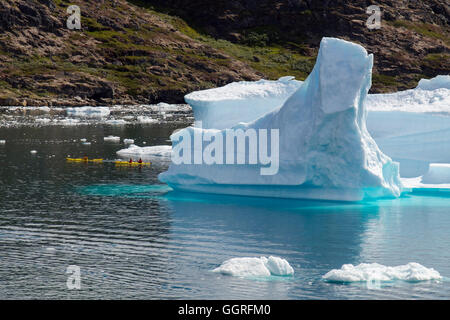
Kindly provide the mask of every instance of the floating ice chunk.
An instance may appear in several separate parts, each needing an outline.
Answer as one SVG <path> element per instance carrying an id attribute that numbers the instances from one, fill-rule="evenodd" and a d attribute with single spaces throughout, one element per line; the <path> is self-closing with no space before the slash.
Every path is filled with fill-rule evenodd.
<path id="1" fill-rule="evenodd" d="M 233 129 L 252 130 L 261 138 L 261 131 L 268 132 L 274 130 L 279 132 L 279 140 L 271 144 L 279 148 L 279 169 L 272 174 L 262 175 L 261 165 L 238 164 L 234 162 L 225 164 L 194 164 L 192 158 L 179 164 L 172 163 L 167 171 L 160 174 L 159 179 L 175 189 L 198 192 L 270 197 L 322 199 L 348 201 L 358 201 L 366 198 L 397 197 L 402 193 L 402 187 L 398 170 L 398 164 L 382 153 L 366 128 L 366 111 L 364 102 L 371 84 L 371 72 L 374 58 L 362 46 L 339 39 L 323 38 L 321 44 L 316 64 L 312 72 L 302 85 L 292 94 L 280 108 L 268 113 L 249 123 L 233 127 Z M 226 130 L 206 129 L 190 127 L 171 135 L 174 149 L 179 149 L 180 137 L 188 136 L 193 137 L 205 135 L 222 138 L 227 136 Z M 186 154 L 196 154 L 194 148 L 187 148 Z M 250 148 L 246 148 L 245 159 L 250 159 Z M 199 143 L 204 148 L 209 146 L 207 140 Z M 236 159 L 236 154 L 225 154 L 227 158 Z M 223 119 L 229 119 L 225 113 Z"/>
<path id="2" fill-rule="evenodd" d="M 82 138 L 81 140 L 80 138 L 80 142 L 87 142 L 87 139 L 86 138 Z"/>
<path id="3" fill-rule="evenodd" d="M 104 141 L 111 142 L 120 142 L 120 137 L 111 135 L 110 135 L 106 137 L 104 137 Z"/>
<path id="4" fill-rule="evenodd" d="M 254 257 L 234 258 L 227 260 L 220 266 L 211 271 L 227 275 L 242 277 L 267 277 L 272 275 L 279 276 L 288 276 L 294 274 L 294 270 L 285 259 L 271 256 L 269 258 L 263 257 L 258 258 Z"/>
<path id="5" fill-rule="evenodd" d="M 73 125 L 77 125 L 82 124 L 79 119 L 75 119 L 65 118 L 67 119 L 56 120 L 55 124 L 65 125 L 69 125 L 69 126 Z"/>
<path id="6" fill-rule="evenodd" d="M 84 107 L 78 107 L 68 108 L 66 109 L 67 115 L 76 117 L 93 118 L 101 118 L 106 117 L 110 115 L 110 109 L 107 107 L 96 107 L 86 106 Z"/>
<path id="7" fill-rule="evenodd" d="M 185 96 L 185 101 L 192 107 L 196 121 L 202 121 L 202 127 L 219 129 L 232 127 L 240 122 L 248 122 L 258 118 L 264 114 L 281 106 L 286 100 L 291 95 L 301 86 L 303 82 L 295 80 L 295 77 L 281 77 L 278 81 L 262 80 L 251 82 L 244 81 L 232 83 L 222 87 L 193 92 Z"/>
<path id="8" fill-rule="evenodd" d="M 418 84 L 417 88 L 419 88 L 425 90 L 433 90 L 437 89 L 442 88 L 450 89 L 450 75 L 439 75 L 431 79 L 421 79 Z"/>
<path id="9" fill-rule="evenodd" d="M 37 118 L 36 117 L 35 122 L 43 124 L 46 124 L 51 122 L 51 119 L 47 118 Z"/>
<path id="10" fill-rule="evenodd" d="M 147 124 L 156 123 L 159 121 L 156 119 L 154 119 L 150 117 L 144 116 L 138 116 L 137 119 L 138 122 L 140 123 Z"/>
<path id="11" fill-rule="evenodd" d="M 0 145 L 6 144 L 6 140 L 0 140 Z"/>
<path id="12" fill-rule="evenodd" d="M 290 265 L 286 260 L 278 257 L 270 256 L 269 257 L 265 262 L 266 267 L 267 267 L 272 275 L 282 276 L 287 275 L 292 275 L 294 272 L 293 268 Z"/>
<path id="13" fill-rule="evenodd" d="M 125 139 L 123 140 L 124 144 L 134 144 L 134 139 Z"/>
<path id="14" fill-rule="evenodd" d="M 35 150 L 31 150 L 30 153 L 33 154 L 37 154 L 37 151 Z"/>
<path id="15" fill-rule="evenodd" d="M 86 145 L 87 146 L 91 145 L 91 142 L 82 142 L 82 145 Z"/>
<path id="16" fill-rule="evenodd" d="M 165 158 L 170 161 L 171 151 L 171 146 L 164 145 L 158 146 L 154 146 L 140 147 L 132 144 L 128 148 L 117 151 L 117 155 L 124 158 L 135 157 L 141 157 L 142 159 L 155 158 L 153 157 L 161 158 Z"/>
<path id="17" fill-rule="evenodd" d="M 110 125 L 123 125 L 127 124 L 127 121 L 126 121 L 122 119 L 110 119 L 108 120 L 107 120 L 103 123 Z"/>
<path id="18" fill-rule="evenodd" d="M 439 272 L 431 268 L 427 268 L 417 263 L 412 262 L 405 265 L 393 267 L 386 266 L 375 263 L 368 264 L 364 263 L 354 266 L 351 264 L 346 264 L 341 267 L 341 269 L 333 269 L 323 276 L 323 279 L 330 282 L 354 282 L 377 281 L 389 281 L 400 280 L 414 282 L 418 281 L 437 280 L 442 278 Z"/>

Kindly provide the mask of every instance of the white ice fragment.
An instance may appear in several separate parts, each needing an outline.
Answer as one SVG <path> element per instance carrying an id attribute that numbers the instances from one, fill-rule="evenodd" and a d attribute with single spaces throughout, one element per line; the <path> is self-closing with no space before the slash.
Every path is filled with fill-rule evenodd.
<path id="1" fill-rule="evenodd" d="M 87 139 L 86 138 L 82 138 L 81 140 L 80 138 L 80 142 L 87 142 Z"/>
<path id="2" fill-rule="evenodd" d="M 31 150 L 30 153 L 33 154 L 37 154 L 37 151 L 35 150 Z"/>
<path id="3" fill-rule="evenodd" d="M 390 267 L 375 263 L 368 264 L 364 263 L 355 266 L 351 264 L 346 264 L 341 267 L 341 269 L 333 269 L 323 276 L 324 280 L 332 282 L 354 282 L 377 281 L 389 281 L 400 280 L 413 282 L 431 280 L 437 280 L 442 278 L 438 272 L 432 268 L 427 268 L 415 262 L 412 262 L 405 265 Z"/>
<path id="4" fill-rule="evenodd" d="M 134 144 L 134 139 L 125 139 L 123 140 L 124 144 Z"/>
<path id="5" fill-rule="evenodd" d="M 0 144 L 6 144 L 6 140 L 0 140 Z"/>
<path id="6" fill-rule="evenodd" d="M 150 117 L 144 116 L 138 116 L 137 119 L 138 122 L 140 123 L 147 124 L 156 123 L 159 121 L 156 119 L 154 119 Z"/>
<path id="7" fill-rule="evenodd" d="M 285 259 L 271 256 L 269 258 L 265 257 L 256 258 L 256 257 L 233 258 L 225 261 L 222 265 L 211 271 L 227 275 L 242 277 L 267 277 L 272 275 L 277 276 L 288 276 L 294 274 L 294 270 Z"/>
<path id="8" fill-rule="evenodd" d="M 51 119 L 47 118 L 37 118 L 36 117 L 35 122 L 43 124 L 46 124 L 51 122 Z"/>
<path id="9" fill-rule="evenodd" d="M 120 137 L 111 135 L 110 135 L 106 137 L 104 137 L 104 141 L 111 142 L 120 142 Z"/>
<path id="10" fill-rule="evenodd" d="M 124 125 L 128 123 L 125 120 L 121 119 L 110 119 L 105 121 L 105 124 L 112 125 Z"/>
<path id="11" fill-rule="evenodd" d="M 78 107 L 68 108 L 66 109 L 67 115 L 76 117 L 93 118 L 101 118 L 109 116 L 111 110 L 107 107 L 96 107 L 86 106 L 84 107 Z"/>
<path id="12" fill-rule="evenodd" d="M 144 159 L 147 158 L 151 158 L 155 157 L 160 158 L 166 158 L 170 161 L 171 151 L 171 146 L 164 145 L 156 146 L 140 147 L 132 144 L 128 148 L 117 151 L 117 155 L 124 158 L 135 157 L 140 157 Z"/>

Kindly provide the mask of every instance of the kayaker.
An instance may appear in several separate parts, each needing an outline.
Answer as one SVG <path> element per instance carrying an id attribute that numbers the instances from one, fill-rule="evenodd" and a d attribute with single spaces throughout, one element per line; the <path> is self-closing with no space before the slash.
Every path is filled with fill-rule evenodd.
<path id="1" fill-rule="evenodd" d="M 129 161 L 130 164 L 134 163 L 133 162 L 132 158 L 130 158 Z"/>
<path id="2" fill-rule="evenodd" d="M 83 156 L 83 161 L 87 162 L 88 161 L 88 157 L 86 155 L 84 158 Z"/>
<path id="3" fill-rule="evenodd" d="M 143 163 L 142 159 L 140 158 L 139 157 L 138 163 L 141 164 Z"/>

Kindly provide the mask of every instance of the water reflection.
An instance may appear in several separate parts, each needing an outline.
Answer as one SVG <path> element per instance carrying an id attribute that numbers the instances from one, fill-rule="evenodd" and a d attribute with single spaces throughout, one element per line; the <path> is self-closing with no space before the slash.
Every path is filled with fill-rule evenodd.
<path id="1" fill-rule="evenodd" d="M 119 169 L 109 165 L 68 164 L 65 160 L 66 156 L 114 159 L 121 144 L 104 143 L 102 136 L 112 135 L 135 139 L 137 144 L 157 145 L 164 144 L 175 126 L 84 126 L 80 127 L 22 128 L 0 128 L 0 139 L 7 139 L 6 145 L 0 145 L 0 292 L 0 298 L 100 298 L 104 299 L 133 298 L 281 299 L 340 298 L 448 298 L 450 294 L 447 284 L 396 285 L 376 292 L 360 285 L 336 285 L 323 282 L 320 277 L 333 268 L 339 268 L 346 263 L 375 262 L 394 265 L 415 261 L 436 269 L 444 276 L 449 276 L 450 216 L 448 198 L 413 196 L 395 200 L 351 204 L 328 202 L 254 198 L 172 192 L 158 181 L 157 174 L 166 169 L 167 163 L 144 169 Z M 296 271 L 294 277 L 280 281 L 258 281 L 223 276 L 209 272 L 230 257 L 274 255 L 287 259 Z M 66 285 L 68 265 L 80 265 L 82 275 L 82 291 L 68 291 Z M 92 146 L 83 146 L 78 142 L 82 137 L 92 141 Z M 39 152 L 34 156 L 29 153 L 33 149 Z"/>

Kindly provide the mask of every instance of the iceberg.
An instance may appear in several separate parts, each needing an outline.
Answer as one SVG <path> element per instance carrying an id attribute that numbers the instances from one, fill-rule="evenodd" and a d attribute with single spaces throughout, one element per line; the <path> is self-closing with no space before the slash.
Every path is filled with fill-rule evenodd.
<path id="1" fill-rule="evenodd" d="M 280 276 L 289 276 L 294 274 L 294 269 L 290 265 L 287 260 L 278 257 L 271 256 L 267 257 L 262 257 L 258 258 L 254 257 L 234 258 L 227 260 L 220 266 L 211 271 L 231 276 L 244 277 L 257 277 Z"/>
<path id="2" fill-rule="evenodd" d="M 323 38 L 315 67 L 303 84 L 278 108 L 248 123 L 241 123 L 228 129 L 189 127 L 175 133 L 171 137 L 173 147 L 172 158 L 182 154 L 183 161 L 172 162 L 168 170 L 159 175 L 159 179 L 175 189 L 186 191 L 252 196 L 357 201 L 368 198 L 389 197 L 399 197 L 402 191 L 398 165 L 381 151 L 367 130 L 366 123 L 367 112 L 364 102 L 371 84 L 371 72 L 374 58 L 362 46 L 336 38 Z M 219 137 L 227 137 L 223 145 L 235 142 L 235 137 L 228 139 L 229 132 L 250 132 L 256 132 L 258 142 L 267 142 L 267 134 L 270 130 L 271 145 L 263 150 L 277 156 L 275 168 L 261 168 L 265 163 L 261 156 L 263 143 L 258 147 L 260 166 L 249 162 L 244 164 L 229 163 L 228 159 L 244 158 L 253 159 L 255 149 L 248 148 L 243 155 L 233 148 L 233 153 L 214 150 L 215 162 L 206 164 L 198 160 L 199 151 L 211 150 L 212 136 L 216 146 L 220 145 Z M 229 119 L 225 113 L 223 119 Z M 245 109 L 245 102 L 240 109 Z M 226 163 L 220 162 L 226 158 Z"/>
<path id="3" fill-rule="evenodd" d="M 395 161 L 400 163 L 400 176 L 407 178 L 420 176 L 426 173 L 430 163 L 450 163 L 450 75 L 440 75 L 431 79 L 422 79 L 416 88 L 399 92 L 382 94 L 368 94 L 365 100 L 365 104 L 368 111 L 367 122 L 367 129 L 383 152 Z M 236 82 L 220 88 L 198 91 L 188 95 L 186 101 L 193 107 L 196 123 L 202 122 L 202 128 L 229 128 L 241 122 L 250 122 L 261 116 L 263 112 L 269 112 L 278 109 L 281 105 L 279 101 L 286 100 L 289 93 L 283 85 L 283 81 L 291 85 L 290 89 L 303 83 L 299 81 L 292 86 L 292 77 L 285 77 L 276 81 Z"/>
<path id="4" fill-rule="evenodd" d="M 193 92 L 185 96 L 185 101 L 192 107 L 195 120 L 202 121 L 202 128 L 213 128 L 218 129 L 229 128 L 241 122 L 248 122 L 257 118 L 268 112 L 280 107 L 304 82 L 295 80 L 295 77 L 289 76 L 279 78 L 277 81 L 266 80 L 252 81 L 244 81 L 231 83 L 222 87 Z"/>
<path id="5" fill-rule="evenodd" d="M 413 282 L 433 280 L 438 280 L 442 278 L 438 272 L 432 268 L 427 268 L 418 263 L 412 262 L 404 265 L 393 267 L 386 266 L 376 263 L 367 264 L 366 262 L 355 266 L 351 264 L 346 264 L 341 267 L 341 269 L 334 269 L 330 271 L 322 277 L 325 281 L 342 283 L 376 281 L 392 281 L 399 280 Z"/>

